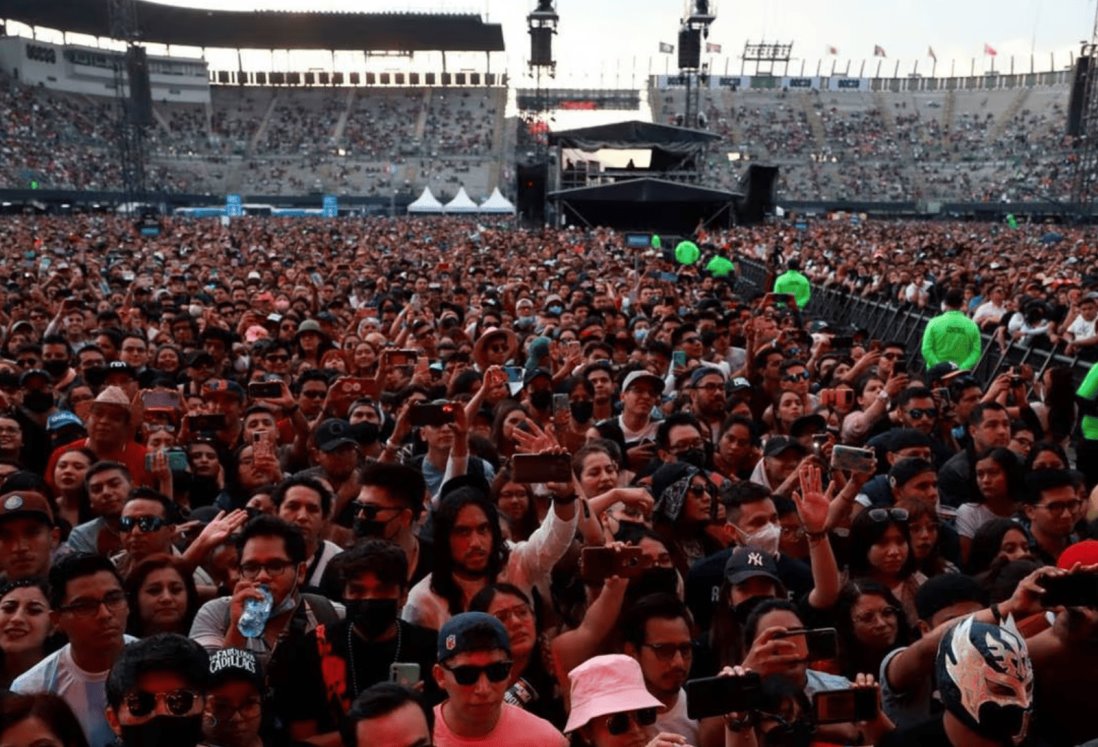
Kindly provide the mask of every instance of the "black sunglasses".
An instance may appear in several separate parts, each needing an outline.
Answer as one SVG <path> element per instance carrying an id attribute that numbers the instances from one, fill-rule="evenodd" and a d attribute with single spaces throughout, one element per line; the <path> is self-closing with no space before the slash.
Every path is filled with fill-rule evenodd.
<path id="1" fill-rule="evenodd" d="M 938 410 L 935 408 L 927 408 L 923 409 L 917 408 L 913 408 L 908 411 L 909 416 L 913 419 L 921 419 L 924 417 L 932 419 L 936 418 L 938 414 Z"/>
<path id="2" fill-rule="evenodd" d="M 867 512 L 870 519 L 875 522 L 880 523 L 886 522 L 890 520 L 900 522 L 907 522 L 909 519 L 909 513 L 906 509 L 898 508 L 874 508 Z"/>
<path id="3" fill-rule="evenodd" d="M 509 659 L 484 666 L 465 665 L 453 667 L 443 666 L 443 668 L 452 673 L 459 685 L 470 686 L 478 682 L 482 674 L 486 675 L 490 682 L 497 683 L 504 681 L 510 676 L 513 664 Z"/>
<path id="4" fill-rule="evenodd" d="M 139 718 L 147 716 L 155 710 L 158 701 L 162 699 L 171 714 L 178 717 L 186 715 L 191 712 L 200 696 L 197 692 L 184 689 L 179 689 L 160 693 L 153 693 L 139 690 L 128 693 L 124 699 L 127 708 L 132 716 Z"/>
<path id="5" fill-rule="evenodd" d="M 167 524 L 166 520 L 162 518 L 153 516 L 143 516 L 141 517 L 122 517 L 120 520 L 120 528 L 123 533 L 129 533 L 136 527 L 140 528 L 142 532 L 147 533 L 157 531 Z"/>
<path id="6" fill-rule="evenodd" d="M 656 722 L 657 712 L 656 708 L 645 708 L 630 712 L 622 712 L 613 714 L 608 717 L 606 725 L 609 734 L 615 736 L 623 734 L 629 730 L 631 720 L 636 722 L 639 726 L 644 727 L 652 726 Z"/>
<path id="7" fill-rule="evenodd" d="M 352 504 L 356 515 L 360 515 L 366 519 L 371 521 L 375 520 L 380 513 L 388 511 L 402 511 L 403 507 L 394 507 L 382 506 L 354 501 Z"/>

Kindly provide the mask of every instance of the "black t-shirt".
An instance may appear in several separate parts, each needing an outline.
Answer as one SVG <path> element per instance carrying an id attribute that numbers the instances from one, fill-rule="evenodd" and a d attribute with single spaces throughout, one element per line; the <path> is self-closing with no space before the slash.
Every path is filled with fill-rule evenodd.
<path id="1" fill-rule="evenodd" d="M 353 673 L 349 666 L 346 671 L 346 697 L 349 702 L 371 685 L 390 680 L 390 666 L 395 662 L 419 664 L 421 680 L 425 683 L 424 696 L 433 705 L 442 700 L 442 695 L 433 679 L 432 670 L 437 654 L 437 631 L 399 621 L 400 631 L 399 654 L 397 639 L 375 643 L 366 641 L 352 632 L 353 650 Z M 323 677 L 316 632 L 312 631 L 289 652 L 289 667 L 295 676 L 274 691 L 274 702 L 283 724 L 298 721 L 316 721 L 319 734 L 339 729 L 335 713 L 344 716 L 342 708 L 328 699 L 329 688 Z M 349 661 L 348 646 L 349 621 L 345 620 L 326 627 L 325 637 L 332 650 L 332 654 L 345 662 Z"/>
<path id="2" fill-rule="evenodd" d="M 685 582 L 685 590 L 686 602 L 694 617 L 696 623 L 702 631 L 708 629 L 713 616 L 720 587 L 724 581 L 724 568 L 732 553 L 732 549 L 726 549 L 698 560 L 690 567 Z M 802 561 L 780 554 L 777 558 L 778 575 L 792 598 L 796 599 L 810 592 L 814 586 L 810 566 Z"/>

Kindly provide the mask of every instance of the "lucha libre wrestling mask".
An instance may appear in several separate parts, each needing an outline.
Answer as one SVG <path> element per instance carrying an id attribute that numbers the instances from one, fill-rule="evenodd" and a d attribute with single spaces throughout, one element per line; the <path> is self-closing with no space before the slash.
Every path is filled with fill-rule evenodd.
<path id="1" fill-rule="evenodd" d="M 1023 638 L 1010 617 L 1001 627 L 976 621 L 970 616 L 947 632 L 939 645 L 936 670 L 940 695 L 945 708 L 966 726 L 981 735 L 1009 744 L 1018 744 L 1025 738 L 1033 701 L 1033 676 L 1030 658 Z"/>

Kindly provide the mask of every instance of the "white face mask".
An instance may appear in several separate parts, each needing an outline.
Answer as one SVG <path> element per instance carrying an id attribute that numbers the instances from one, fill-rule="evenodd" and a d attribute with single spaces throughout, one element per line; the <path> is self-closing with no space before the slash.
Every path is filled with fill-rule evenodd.
<path id="1" fill-rule="evenodd" d="M 737 527 L 736 530 L 742 545 L 754 548 L 774 556 L 778 554 L 781 534 L 780 524 L 768 522 L 765 526 L 751 533 L 747 533 Z"/>

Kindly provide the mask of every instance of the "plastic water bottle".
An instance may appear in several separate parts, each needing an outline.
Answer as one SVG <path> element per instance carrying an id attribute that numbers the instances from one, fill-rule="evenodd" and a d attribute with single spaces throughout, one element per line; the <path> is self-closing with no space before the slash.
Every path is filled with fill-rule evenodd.
<path id="1" fill-rule="evenodd" d="M 255 588 L 263 595 L 262 599 L 249 598 L 244 601 L 244 610 L 238 621 L 237 628 L 244 637 L 251 639 L 260 637 L 263 633 L 273 607 L 273 596 L 267 586 L 261 585 Z"/>

